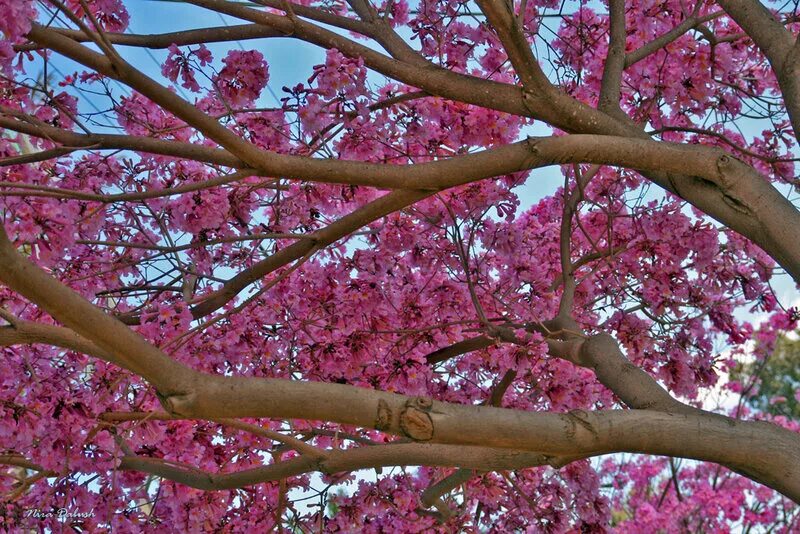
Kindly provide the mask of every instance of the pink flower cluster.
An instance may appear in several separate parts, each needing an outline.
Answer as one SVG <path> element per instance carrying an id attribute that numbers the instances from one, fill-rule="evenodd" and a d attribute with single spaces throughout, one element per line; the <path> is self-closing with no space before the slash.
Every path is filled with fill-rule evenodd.
<path id="1" fill-rule="evenodd" d="M 212 79 L 221 96 L 231 106 L 242 107 L 251 104 L 258 98 L 261 92 L 266 86 L 269 80 L 268 67 L 261 52 L 253 50 L 249 51 L 231 50 L 223 60 L 224 66 L 220 72 Z"/>

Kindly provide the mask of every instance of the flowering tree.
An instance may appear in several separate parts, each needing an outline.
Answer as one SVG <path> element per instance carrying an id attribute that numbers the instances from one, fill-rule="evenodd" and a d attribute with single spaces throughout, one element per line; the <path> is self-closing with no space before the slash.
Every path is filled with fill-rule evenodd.
<path id="1" fill-rule="evenodd" d="M 782 272 L 800 282 L 800 214 L 791 199 L 796 182 L 793 149 L 800 120 L 800 84 L 795 14 L 784 5 L 763 6 L 756 0 L 600 2 L 408 0 L 290 1 L 186 0 L 187 8 L 226 23 L 155 35 L 132 33 L 123 0 L 4 0 L 0 5 L 0 174 L 0 348 L 0 485 L 5 529 L 184 531 L 503 532 L 722 532 L 737 528 L 792 532 L 800 528 L 800 428 L 798 422 L 737 406 L 706 411 L 705 394 L 713 385 L 734 396 L 758 386 L 744 378 L 720 384 L 742 355 L 760 362 L 798 318 L 774 297 L 769 283 Z M 297 84 L 284 89 L 279 105 L 268 105 L 269 49 L 276 38 L 324 50 L 324 62 L 296 66 Z M 564 184 L 523 209 L 519 193 L 552 165 L 560 165 Z M 139 47 L 161 58 L 160 72 L 133 59 Z"/>

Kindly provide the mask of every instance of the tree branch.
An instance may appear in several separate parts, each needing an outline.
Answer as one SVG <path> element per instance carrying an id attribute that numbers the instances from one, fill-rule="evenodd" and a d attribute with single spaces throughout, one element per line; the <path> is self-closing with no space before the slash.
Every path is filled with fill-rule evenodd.
<path id="1" fill-rule="evenodd" d="M 612 115 L 621 117 L 624 115 L 620 108 L 621 90 L 622 77 L 625 65 L 626 32 L 625 21 L 625 0 L 609 0 L 609 31 L 610 35 L 607 56 L 605 60 L 598 105 L 598 109 Z"/>
<path id="2" fill-rule="evenodd" d="M 284 37 L 284 34 L 279 31 L 255 24 L 236 25 L 198 29 L 157 34 L 138 34 L 104 33 L 110 43 L 118 45 L 154 49 L 164 49 L 173 44 L 183 46 L 219 42 L 242 41 L 254 39 Z M 91 32 L 87 37 L 85 31 L 62 28 L 52 28 L 52 30 L 65 36 L 77 42 L 88 42 L 95 40 L 95 32 Z M 29 51 L 41 49 L 40 45 L 34 43 L 17 45 L 13 48 L 17 51 Z"/>
<path id="3" fill-rule="evenodd" d="M 625 59 L 624 66 L 626 69 L 665 47 L 683 35 L 688 31 L 704 23 L 719 17 L 724 13 L 720 11 L 713 12 L 701 17 L 696 16 L 698 10 L 696 6 L 694 13 L 688 17 L 677 26 L 653 40 L 641 46 L 635 50 L 625 55 Z M 702 6 L 702 3 L 698 2 L 697 7 Z"/>
<path id="4" fill-rule="evenodd" d="M 464 406 L 336 384 L 202 374 L 174 361 L 130 330 L 89 303 L 23 258 L 0 232 L 0 277 L 9 287 L 31 299 L 57 319 L 119 359 L 121 363 L 154 385 L 167 412 L 185 417 L 221 418 L 242 417 L 296 418 L 329 421 L 377 429 L 416 440 L 446 445 L 469 445 L 529 451 L 550 456 L 587 456 L 617 452 L 633 452 L 683 457 L 716 462 L 732 467 L 798 501 L 800 497 L 800 436 L 768 423 L 739 421 L 698 411 L 655 412 L 648 410 L 556 413 L 531 413 L 481 406 Z M 571 354 L 578 361 L 593 362 L 590 349 Z"/>
<path id="5" fill-rule="evenodd" d="M 215 490 L 234 489 L 265 482 L 278 480 L 314 471 L 330 474 L 394 466 L 437 466 L 448 467 L 457 466 L 470 469 L 507 470 L 543 465 L 550 460 L 549 456 L 530 452 L 472 446 L 467 447 L 424 443 L 402 443 L 362 447 L 351 449 L 326 451 L 326 458 L 297 457 L 270 465 L 231 473 L 212 474 L 185 464 L 158 459 L 133 456 L 126 456 L 122 458 L 119 468 L 125 470 L 134 470 L 146 472 L 203 490 Z"/>

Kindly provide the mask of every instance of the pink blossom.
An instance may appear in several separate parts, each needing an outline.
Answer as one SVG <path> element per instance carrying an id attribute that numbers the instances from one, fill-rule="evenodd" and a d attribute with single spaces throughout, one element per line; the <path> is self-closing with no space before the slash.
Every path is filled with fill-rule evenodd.
<path id="1" fill-rule="evenodd" d="M 218 75 L 214 76 L 213 80 L 222 97 L 232 105 L 240 107 L 254 102 L 266 86 L 269 79 L 268 67 L 262 54 L 253 50 L 249 51 L 231 50 L 223 60 L 224 66 Z"/>

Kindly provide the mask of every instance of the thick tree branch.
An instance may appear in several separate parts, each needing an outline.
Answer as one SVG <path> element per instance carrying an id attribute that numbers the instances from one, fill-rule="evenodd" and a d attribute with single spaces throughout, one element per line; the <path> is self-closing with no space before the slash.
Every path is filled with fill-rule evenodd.
<path id="1" fill-rule="evenodd" d="M 610 37 L 607 55 L 604 66 L 598 105 L 598 109 L 615 116 L 623 116 L 620 106 L 622 77 L 625 64 L 626 33 L 625 20 L 625 0 L 609 0 L 609 31 Z"/>
<path id="2" fill-rule="evenodd" d="M 766 184 L 766 190 L 759 186 L 760 176 L 749 174 L 751 169 L 720 150 L 693 146 L 661 143 L 603 136 L 574 136 L 530 140 L 527 146 L 520 143 L 503 148 L 507 158 L 502 162 L 509 167 L 519 170 L 536 166 L 544 161 L 565 163 L 569 162 L 608 163 L 645 170 L 678 171 L 693 168 L 693 175 L 680 182 L 679 189 L 719 189 L 724 191 L 729 203 L 742 214 L 762 214 L 766 208 L 772 214 L 782 213 L 793 218 L 800 218 L 793 206 L 775 190 Z M 428 192 L 397 191 L 376 200 L 334 223 L 314 235 L 317 246 L 325 246 L 372 221 L 428 196 Z M 222 306 L 248 285 L 282 266 L 303 256 L 314 245 L 308 241 L 292 245 L 234 277 L 220 290 L 193 311 L 196 317 L 208 314 Z M 790 239 L 788 229 L 774 221 L 768 235 L 758 223 L 762 218 L 748 220 L 744 215 L 737 226 L 747 229 L 749 234 L 762 234 L 761 242 L 773 244 L 772 249 L 781 248 L 799 259 L 796 264 L 788 261 L 785 252 L 782 256 L 787 270 L 800 276 L 800 244 Z M 475 165 L 470 169 L 438 181 L 438 186 L 449 187 L 464 180 L 482 167 Z M 446 167 L 446 162 L 428 164 L 430 169 Z M 418 177 L 405 182 L 412 186 L 421 185 Z M 415 169 L 422 175 L 424 164 Z M 478 162 L 477 154 L 471 161 Z"/>
<path id="3" fill-rule="evenodd" d="M 624 124 L 557 91 L 519 93 L 517 88 L 460 75 L 434 66 L 423 67 L 403 63 L 342 38 L 338 35 L 305 22 L 260 12 L 220 0 L 194 0 L 198 5 L 276 28 L 318 45 L 338 48 L 347 55 L 364 58 L 369 66 L 394 78 L 421 88 L 429 93 L 523 115 L 534 115 L 566 131 L 641 137 L 645 135 L 631 124 Z M 727 160 L 717 169 L 726 183 L 715 180 L 696 183 L 685 177 L 686 167 L 674 175 L 652 170 L 647 175 L 661 186 L 680 195 L 705 212 L 759 244 L 790 272 L 796 280 L 800 280 L 800 245 L 787 234 L 788 223 L 800 221 L 800 213 L 749 166 Z M 197 117 L 196 109 L 134 69 L 126 67 L 116 74 L 106 59 L 63 36 L 36 26 L 29 36 L 72 58 L 130 85 L 179 116 L 193 116 L 193 125 L 228 148 L 254 168 L 259 169 L 265 159 L 274 160 L 206 116 Z M 750 209 L 761 200 L 776 201 L 775 210 L 757 218 Z M 750 201 L 731 195 L 730 189 L 733 184 L 752 193 Z M 692 182 L 677 187 L 676 180 Z"/>
<path id="4" fill-rule="evenodd" d="M 324 246 L 381 217 L 428 196 L 432 192 L 486 178 L 558 163 L 585 163 L 608 164 L 657 173 L 674 173 L 669 185 L 685 197 L 696 197 L 696 205 L 712 214 L 733 212 L 737 215 L 730 222 L 732 228 L 752 239 L 766 250 L 796 278 L 800 280 L 800 243 L 792 237 L 789 222 L 800 218 L 794 206 L 752 169 L 719 149 L 610 136 L 571 135 L 557 138 L 532 138 L 527 141 L 440 161 L 411 166 L 384 165 L 277 155 L 273 162 L 287 161 L 268 168 L 277 175 L 365 185 L 399 186 L 418 191 L 396 192 L 377 200 L 335 223 L 314 237 Z M 195 313 L 197 318 L 217 309 L 249 284 L 277 268 L 306 254 L 311 243 L 298 243 L 263 261 L 232 279 L 229 285 L 221 291 L 225 296 L 214 295 L 213 303 L 205 304 Z M 19 131 L 45 136 L 55 132 L 38 125 L 24 128 L 19 124 Z M 121 137 L 121 141 L 138 144 L 138 138 Z M 87 141 L 97 142 L 99 138 L 87 137 Z M 692 176 L 682 175 L 688 168 Z M 724 202 L 717 200 L 720 193 Z"/>
<path id="5" fill-rule="evenodd" d="M 348 3 L 363 21 L 369 24 L 371 28 L 364 34 L 371 37 L 379 44 L 395 59 L 411 64 L 426 65 L 427 61 L 424 57 L 413 49 L 391 26 L 385 18 L 380 16 L 368 0 L 348 0 Z M 266 2 L 273 2 L 276 0 L 260 0 Z M 297 12 L 302 15 L 302 12 Z"/>
<path id="6" fill-rule="evenodd" d="M 123 364 L 114 354 L 103 350 L 87 339 L 66 328 L 23 320 L 16 318 L 14 324 L 9 326 L 0 326 L 0 347 L 30 344 L 45 344 L 59 347 L 96 357 L 118 365 Z"/>
<path id="7" fill-rule="evenodd" d="M 97 354 L 94 348 L 88 347 L 94 355 L 116 364 L 142 376 L 151 376 L 150 381 L 157 390 L 170 391 L 184 380 L 188 368 L 172 360 L 138 334 L 134 332 L 117 320 L 106 314 L 69 288 L 60 283 L 22 256 L 8 238 L 0 224 L 0 280 L 9 287 L 31 300 L 57 320 L 85 339 L 90 341 L 101 351 Z M 41 325 L 37 335 L 57 336 L 67 347 L 77 349 L 80 340 L 71 339 L 62 332 L 54 332 Z"/>
<path id="8" fill-rule="evenodd" d="M 542 70 L 532 51 L 530 46 L 521 29 L 517 19 L 509 8 L 509 4 L 500 0 L 478 0 L 478 5 L 497 34 L 517 75 L 527 91 L 540 92 L 554 92 L 554 88 Z"/>
<path id="9" fill-rule="evenodd" d="M 466 445 L 527 451 L 550 456 L 588 456 L 618 452 L 644 453 L 690 458 L 721 463 L 740 471 L 800 502 L 800 436 L 769 423 L 739 421 L 698 411 L 655 412 L 650 410 L 554 413 L 532 413 L 482 406 L 465 406 L 336 384 L 202 374 L 173 360 L 139 336 L 36 267 L 18 253 L 4 233 L 0 231 L 0 279 L 12 289 L 29 298 L 58 320 L 116 357 L 120 363 L 154 385 L 167 412 L 184 417 L 221 418 L 266 417 L 331 421 L 371 428 L 421 441 L 450 445 Z M 569 353 L 579 361 L 592 361 L 590 352 Z"/>
<path id="10" fill-rule="evenodd" d="M 574 339 L 570 341 L 552 341 L 548 343 L 551 355 L 562 358 L 594 371 L 599 381 L 613 392 L 630 408 L 646 410 L 656 410 L 671 413 L 704 413 L 674 399 L 647 373 L 634 365 L 624 356 L 615 340 L 609 334 L 598 334 L 585 339 Z"/>

